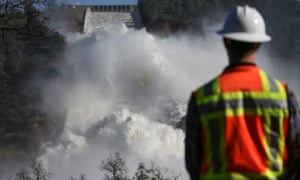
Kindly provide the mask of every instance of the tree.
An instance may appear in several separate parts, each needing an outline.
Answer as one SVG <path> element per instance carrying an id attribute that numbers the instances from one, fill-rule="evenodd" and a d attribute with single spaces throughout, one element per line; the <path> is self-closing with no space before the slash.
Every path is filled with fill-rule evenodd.
<path id="1" fill-rule="evenodd" d="M 169 170 L 169 169 L 164 167 L 160 167 L 156 165 L 152 162 L 150 168 L 146 167 L 144 163 L 142 162 L 140 162 L 133 178 L 135 180 L 177 180 L 182 175 L 178 174 L 171 174 L 171 176 L 167 175 Z"/>
<path id="2" fill-rule="evenodd" d="M 146 0 L 139 0 L 138 4 L 141 15 L 141 19 L 142 19 L 144 25 L 147 26 L 153 23 L 159 18 L 160 14 L 160 4 L 159 0 L 150 0 L 152 1 Z"/>
<path id="3" fill-rule="evenodd" d="M 145 180 L 150 179 L 149 172 L 148 168 L 147 170 L 143 162 L 140 162 L 138 165 L 138 167 L 135 174 L 135 178 L 134 176 L 133 179 L 138 180 Z"/>
<path id="4" fill-rule="evenodd" d="M 116 153 L 110 155 L 110 157 L 106 160 L 101 162 L 103 163 L 97 168 L 101 171 L 105 171 L 105 175 L 104 179 L 107 180 L 126 180 L 128 171 L 126 167 L 125 162 L 118 152 L 114 152 Z"/>
<path id="5" fill-rule="evenodd" d="M 53 127 L 53 123 L 47 119 L 46 115 L 37 110 L 34 103 L 39 101 L 38 93 L 36 88 L 29 88 L 25 90 L 22 85 L 26 84 L 28 79 L 34 74 L 38 72 L 40 76 L 44 76 L 54 72 L 51 65 L 63 51 L 66 44 L 64 37 L 52 29 L 47 26 L 47 17 L 43 16 L 42 12 L 46 6 L 47 0 L 2 0 L 0 3 L 0 100 L 0 128 L 0 150 L 8 153 L 6 154 L 0 153 L 0 158 L 4 157 L 9 160 L 21 158 L 28 155 L 29 156 L 38 151 L 43 140 L 46 140 L 47 134 L 49 127 Z"/>
<path id="6" fill-rule="evenodd" d="M 151 172 L 152 178 L 150 179 L 157 180 L 166 180 L 169 178 L 165 178 L 166 174 L 167 174 L 168 170 L 167 168 L 161 167 L 156 166 L 153 162 L 151 162 L 151 166 L 149 170 L 150 174 Z"/>
<path id="7" fill-rule="evenodd" d="M 24 170 L 26 169 L 21 169 L 20 171 L 16 173 L 17 180 L 32 180 L 28 172 L 29 171 Z"/>
<path id="8" fill-rule="evenodd" d="M 64 38 L 58 35 L 58 33 L 48 28 L 47 23 L 48 18 L 43 16 L 41 12 L 38 8 L 46 7 L 47 3 L 47 0 L 6 0 L 4 3 L 3 0 L 0 4 L 0 47 L 2 47 L 0 51 L 1 56 L 0 71 L 10 74 L 19 74 L 33 64 L 40 63 L 41 60 L 53 58 L 53 55 L 62 51 L 65 44 Z"/>
<path id="9" fill-rule="evenodd" d="M 31 166 L 29 172 L 24 169 L 21 169 L 19 173 L 18 171 L 16 174 L 17 180 L 47 180 L 50 176 L 51 174 L 48 172 L 47 172 L 42 163 L 43 162 L 38 161 L 34 161 Z"/>
<path id="10" fill-rule="evenodd" d="M 47 180 L 49 178 L 51 174 L 48 172 L 47 172 L 42 163 L 43 162 L 38 161 L 34 161 L 31 166 L 31 171 L 33 178 L 33 180 Z"/>

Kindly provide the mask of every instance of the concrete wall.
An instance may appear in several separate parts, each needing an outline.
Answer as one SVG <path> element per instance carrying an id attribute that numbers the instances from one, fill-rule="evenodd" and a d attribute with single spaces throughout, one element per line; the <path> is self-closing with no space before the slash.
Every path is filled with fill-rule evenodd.
<path id="1" fill-rule="evenodd" d="M 81 32 L 91 32 L 93 28 L 98 28 L 106 25 L 110 23 L 124 23 L 128 28 L 132 28 L 139 29 L 143 26 L 141 22 L 140 16 L 137 5 L 64 5 L 69 9 L 71 9 L 75 17 L 79 16 L 83 18 L 78 18 L 77 22 L 78 21 L 81 28 Z"/>
<path id="2" fill-rule="evenodd" d="M 137 9 L 137 5 L 74 5 L 73 8 L 90 8 L 92 12 L 132 12 L 136 10 Z"/>
<path id="3" fill-rule="evenodd" d="M 123 23 L 129 28 L 133 28 L 138 29 L 142 28 L 142 24 L 141 22 L 139 13 L 137 9 L 133 11 L 130 11 L 130 6 L 127 12 L 123 9 L 120 10 L 122 11 L 118 11 L 121 9 L 118 9 L 114 10 L 113 7 L 105 6 L 105 7 L 109 9 L 100 9 L 104 7 L 102 6 L 103 7 L 96 6 L 99 8 L 93 10 L 89 8 L 86 9 L 85 13 L 83 26 L 82 31 L 85 33 L 91 32 L 95 29 L 105 28 L 108 24 L 119 23 Z M 128 8 L 124 6 L 122 8 L 123 8 Z"/>
<path id="4" fill-rule="evenodd" d="M 105 11 L 114 12 L 133 12 L 136 8 L 136 6 L 130 5 L 101 5 L 97 6 L 92 6 L 90 7 L 92 11 L 101 12 L 107 12 Z"/>

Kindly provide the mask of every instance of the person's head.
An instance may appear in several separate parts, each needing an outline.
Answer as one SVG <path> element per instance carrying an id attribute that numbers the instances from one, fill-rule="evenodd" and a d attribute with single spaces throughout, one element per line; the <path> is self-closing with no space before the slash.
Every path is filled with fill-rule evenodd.
<path id="1" fill-rule="evenodd" d="M 256 42 L 244 42 L 230 39 L 226 38 L 223 38 L 224 45 L 226 49 L 230 59 L 231 63 L 238 63 L 238 61 L 240 61 L 244 60 L 243 58 L 254 55 L 258 50 L 261 44 L 262 43 Z M 252 59 L 252 61 L 254 60 L 256 59 Z"/>
<path id="2" fill-rule="evenodd" d="M 223 41 L 230 58 L 239 59 L 252 54 L 256 52 L 259 48 L 262 43 L 270 41 L 271 37 L 266 33 L 264 20 L 261 14 L 254 8 L 250 7 L 246 5 L 247 6 L 238 6 L 230 12 L 226 19 L 222 30 L 218 31 L 219 35 L 223 36 Z"/>

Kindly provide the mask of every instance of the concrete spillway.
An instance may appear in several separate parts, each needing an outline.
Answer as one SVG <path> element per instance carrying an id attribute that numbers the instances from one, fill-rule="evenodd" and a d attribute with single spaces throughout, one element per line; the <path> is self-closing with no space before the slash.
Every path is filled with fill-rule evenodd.
<path id="1" fill-rule="evenodd" d="M 83 27 L 83 32 L 86 33 L 93 31 L 95 29 L 99 29 L 103 28 L 109 24 L 116 23 L 123 23 L 129 28 L 139 28 L 141 25 L 139 15 L 137 11 L 130 12 L 130 11 L 121 12 L 115 11 L 111 12 L 93 11 L 89 8 L 87 8 L 85 13 Z"/>

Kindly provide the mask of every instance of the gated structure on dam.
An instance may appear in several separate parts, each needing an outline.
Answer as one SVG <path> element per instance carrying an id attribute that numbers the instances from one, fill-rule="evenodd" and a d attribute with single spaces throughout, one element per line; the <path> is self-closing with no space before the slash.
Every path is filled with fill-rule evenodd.
<path id="1" fill-rule="evenodd" d="M 95 29 L 103 28 L 109 24 L 116 23 L 123 23 L 129 28 L 134 28 L 138 29 L 142 27 L 142 23 L 141 23 L 139 11 L 137 5 L 131 5 L 133 4 L 128 5 L 124 4 L 122 5 L 65 5 L 70 9 L 72 9 L 79 22 L 80 26 L 80 31 L 86 33 L 93 31 Z"/>

